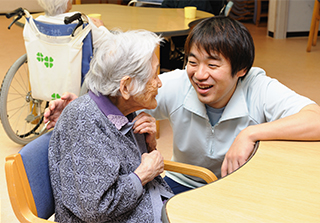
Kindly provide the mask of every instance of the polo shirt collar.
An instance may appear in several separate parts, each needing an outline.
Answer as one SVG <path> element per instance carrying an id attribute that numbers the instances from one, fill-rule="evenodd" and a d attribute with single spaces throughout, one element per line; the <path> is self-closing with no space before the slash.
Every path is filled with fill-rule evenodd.
<path id="1" fill-rule="evenodd" d="M 234 93 L 226 106 L 226 107 L 219 122 L 230 119 L 234 119 L 244 117 L 249 115 L 247 102 L 246 101 L 245 95 L 243 91 L 243 85 L 241 81 L 240 79 Z"/>
<path id="2" fill-rule="evenodd" d="M 103 95 L 99 93 L 99 96 L 95 95 L 92 91 L 89 91 L 89 95 L 94 102 L 96 103 L 98 107 L 107 118 L 114 124 L 116 128 L 124 134 L 125 134 L 131 130 L 135 122 L 131 122 L 133 118 L 133 114 L 129 114 L 127 117 L 123 115 L 119 109 L 114 105 L 108 97 Z"/>
<path id="3" fill-rule="evenodd" d="M 219 121 L 220 122 L 225 120 L 238 118 L 249 115 L 248 114 L 247 103 L 245 99 L 245 95 L 244 94 L 242 84 L 240 79 L 233 95 L 227 105 Z M 196 114 L 204 118 L 209 120 L 206 109 L 205 105 L 201 102 L 199 100 L 196 92 L 192 85 L 190 83 L 190 88 L 185 98 L 184 103 L 184 108 L 195 114 Z"/>
<path id="4" fill-rule="evenodd" d="M 193 86 L 190 83 L 190 88 L 184 100 L 184 108 L 190 111 L 191 112 L 196 114 L 206 119 L 208 119 L 208 118 L 205 106 L 202 102 L 199 101 L 197 94 Z"/>

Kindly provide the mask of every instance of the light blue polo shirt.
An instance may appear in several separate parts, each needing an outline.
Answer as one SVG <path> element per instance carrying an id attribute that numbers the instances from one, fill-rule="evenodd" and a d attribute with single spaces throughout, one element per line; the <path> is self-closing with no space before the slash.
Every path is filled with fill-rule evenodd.
<path id="1" fill-rule="evenodd" d="M 205 167 L 213 171 L 219 179 L 221 176 L 221 166 L 225 155 L 237 135 L 244 129 L 249 126 L 272 121 L 297 113 L 304 107 L 315 102 L 307 98 L 299 95 L 276 80 L 266 76 L 265 71 L 259 68 L 252 68 L 244 79 L 239 81 L 236 89 L 232 97 L 226 106 L 218 122 L 212 128 L 207 113 L 206 106 L 198 100 L 197 94 L 190 82 L 185 70 L 177 70 L 160 75 L 162 84 L 157 97 L 158 105 L 156 109 L 147 112 L 157 119 L 169 119 L 173 132 L 173 161 L 181 162 Z M 167 176 L 176 181 L 186 186 L 194 188 L 204 185 L 204 181 L 198 178 L 186 176 L 178 173 L 168 172 Z"/>

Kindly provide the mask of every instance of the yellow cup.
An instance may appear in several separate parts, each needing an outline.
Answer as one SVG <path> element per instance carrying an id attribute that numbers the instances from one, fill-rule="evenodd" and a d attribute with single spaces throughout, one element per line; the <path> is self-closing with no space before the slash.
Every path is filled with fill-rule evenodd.
<path id="1" fill-rule="evenodd" d="M 101 20 L 101 14 L 88 14 L 88 17 L 93 18 L 95 18 Z"/>
<path id="2" fill-rule="evenodd" d="M 196 18 L 196 14 L 197 8 L 193 6 L 186 6 L 188 7 L 184 7 L 184 14 L 186 19 L 192 19 Z"/>

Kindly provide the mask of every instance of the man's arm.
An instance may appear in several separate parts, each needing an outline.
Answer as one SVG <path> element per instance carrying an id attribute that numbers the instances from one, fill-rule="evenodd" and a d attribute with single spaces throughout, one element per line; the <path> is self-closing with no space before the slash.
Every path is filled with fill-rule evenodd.
<path id="1" fill-rule="evenodd" d="M 49 106 L 45 109 L 44 116 L 44 123 L 48 123 L 46 128 L 49 129 L 53 128 L 55 125 L 64 108 L 72 101 L 78 97 L 76 95 L 72 93 L 67 92 L 62 95 L 61 99 L 50 101 Z"/>
<path id="2" fill-rule="evenodd" d="M 320 140 L 320 107 L 316 104 L 311 104 L 306 106 L 297 113 L 293 115 L 282 118 L 272 122 L 264 123 L 247 127 L 238 134 L 226 155 L 221 168 L 221 176 L 223 177 L 237 169 L 246 162 L 253 150 L 256 141 L 269 140 Z"/>

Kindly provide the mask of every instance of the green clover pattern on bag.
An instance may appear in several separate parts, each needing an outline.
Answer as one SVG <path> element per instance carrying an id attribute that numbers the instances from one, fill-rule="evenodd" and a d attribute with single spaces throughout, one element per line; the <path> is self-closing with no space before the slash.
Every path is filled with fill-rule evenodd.
<path id="1" fill-rule="evenodd" d="M 52 99 L 51 100 L 59 99 L 62 97 L 57 93 L 58 94 L 53 93 L 51 96 Z"/>
<path id="2" fill-rule="evenodd" d="M 53 63 L 54 59 L 51 57 L 47 57 L 49 56 L 44 57 L 44 55 L 40 52 L 38 52 L 37 55 L 36 60 L 37 58 L 38 62 L 44 62 L 44 64 L 47 68 L 51 68 L 53 67 Z M 57 93 L 53 93 L 51 96 L 51 100 L 59 99 L 62 97 Z"/>
<path id="3" fill-rule="evenodd" d="M 44 58 L 44 55 L 40 52 L 38 52 L 37 55 L 36 59 L 40 62 L 44 62 L 44 64 L 47 68 L 51 68 L 53 67 L 53 63 L 54 59 L 51 57 L 45 56 Z"/>

